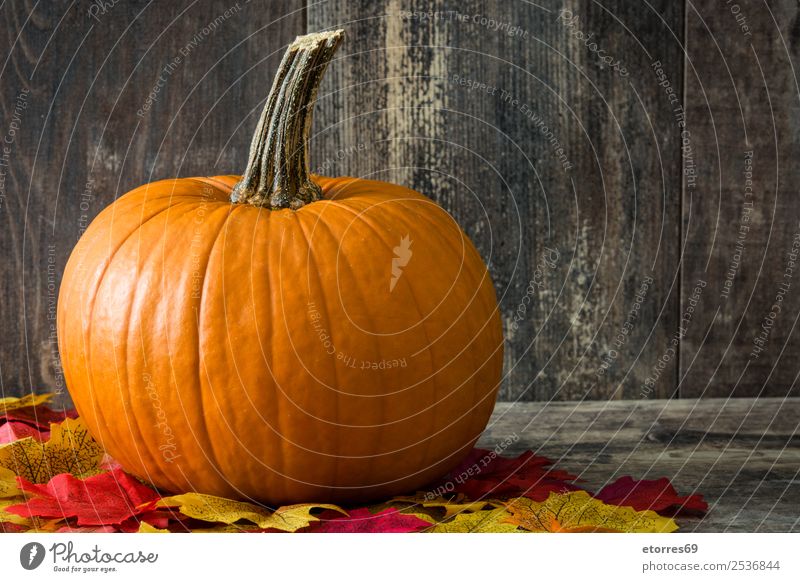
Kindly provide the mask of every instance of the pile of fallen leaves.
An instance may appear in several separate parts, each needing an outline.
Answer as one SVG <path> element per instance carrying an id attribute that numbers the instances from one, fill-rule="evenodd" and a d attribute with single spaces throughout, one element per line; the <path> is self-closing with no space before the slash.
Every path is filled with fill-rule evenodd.
<path id="1" fill-rule="evenodd" d="M 364 507 L 344 508 L 328 504 L 298 504 L 271 511 L 256 504 L 194 493 L 166 496 L 127 473 L 103 452 L 74 411 L 56 411 L 47 406 L 52 394 L 0 399 L 0 532 L 16 532 L 434 532 L 671 532 L 678 529 L 673 517 L 680 515 L 703 515 L 708 506 L 699 494 L 680 497 L 666 478 L 648 481 L 622 477 L 594 494 L 578 486 L 574 475 L 552 468 L 550 460 L 527 451 L 515 459 L 501 456 L 494 451 L 476 449 L 462 464 L 429 490 Z"/>

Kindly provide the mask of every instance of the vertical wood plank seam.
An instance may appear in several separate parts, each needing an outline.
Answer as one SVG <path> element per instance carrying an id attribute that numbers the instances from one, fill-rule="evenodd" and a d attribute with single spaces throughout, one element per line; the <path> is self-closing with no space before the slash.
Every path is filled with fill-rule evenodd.
<path id="1" fill-rule="evenodd" d="M 680 333 L 681 319 L 683 311 L 684 283 L 684 274 L 682 250 L 683 246 L 684 231 L 684 203 L 686 192 L 686 183 L 684 179 L 685 163 L 682 146 L 682 138 L 679 131 L 677 142 L 679 150 L 680 170 L 680 188 L 678 220 L 678 227 L 679 235 L 676 242 L 678 261 L 678 278 L 679 282 L 676 319 L 678 331 Z M 688 4 L 690 0 L 684 0 L 682 4 L 683 10 L 682 58 L 681 62 L 682 98 L 682 104 L 684 115 L 688 126 L 688 120 L 686 113 L 688 105 L 687 98 L 687 83 L 688 35 Z M 682 353 L 684 340 L 683 336 L 679 334 L 675 374 L 675 382 L 673 392 L 675 398 L 681 398 Z"/>

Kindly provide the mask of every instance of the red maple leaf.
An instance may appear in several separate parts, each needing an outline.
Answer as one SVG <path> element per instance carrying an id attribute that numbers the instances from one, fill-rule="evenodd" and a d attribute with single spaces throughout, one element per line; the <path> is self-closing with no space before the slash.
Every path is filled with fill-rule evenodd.
<path id="1" fill-rule="evenodd" d="M 77 518 L 77 526 L 124 526 L 125 531 L 135 530 L 131 518 L 144 517 L 151 513 L 153 503 L 160 498 L 159 493 L 118 469 L 82 480 L 67 474 L 56 475 L 45 485 L 33 484 L 22 478 L 18 478 L 19 487 L 28 496 L 33 496 L 24 503 L 7 507 L 5 511 L 24 517 L 38 517 L 50 519 L 64 519 Z"/>
<path id="2" fill-rule="evenodd" d="M 545 457 L 536 455 L 529 450 L 514 458 L 502 457 L 492 451 L 481 449 L 474 449 L 462 463 L 448 474 L 440 485 L 430 490 L 445 493 L 460 493 L 473 500 L 478 500 L 485 497 L 525 496 L 536 501 L 545 501 L 551 492 L 563 492 L 581 489 L 570 482 L 577 478 L 566 471 L 549 468 L 553 461 Z"/>
<path id="3" fill-rule="evenodd" d="M 345 516 L 333 511 L 326 511 L 319 515 L 321 521 L 314 524 L 306 531 L 314 533 L 403 533 L 416 532 L 431 526 L 430 523 L 415 516 L 402 514 L 396 508 L 389 508 L 375 514 L 364 508 L 349 511 L 349 516 Z"/>
<path id="4" fill-rule="evenodd" d="M 631 507 L 637 511 L 652 510 L 660 514 L 670 516 L 685 515 L 696 515 L 701 516 L 706 513 L 708 506 L 701 494 L 693 494 L 686 496 L 679 496 L 667 477 L 654 480 L 636 480 L 629 476 L 624 476 L 604 487 L 595 497 L 608 504 Z"/>
<path id="5" fill-rule="evenodd" d="M 57 533 L 116 533 L 120 531 L 119 529 L 113 526 L 76 527 L 67 526 L 56 529 Z"/>
<path id="6" fill-rule="evenodd" d="M 31 437 L 40 441 L 46 441 L 49 437 L 49 431 L 43 431 L 38 428 L 23 422 L 15 421 L 10 421 L 0 425 L 0 444 L 7 444 L 27 437 Z"/>
<path id="7" fill-rule="evenodd" d="M 77 411 L 73 409 L 60 411 L 54 410 L 45 405 L 39 405 L 11 410 L 0 414 L 0 424 L 13 421 L 22 422 L 45 431 L 49 429 L 49 424 L 62 422 L 67 418 L 78 418 Z"/>

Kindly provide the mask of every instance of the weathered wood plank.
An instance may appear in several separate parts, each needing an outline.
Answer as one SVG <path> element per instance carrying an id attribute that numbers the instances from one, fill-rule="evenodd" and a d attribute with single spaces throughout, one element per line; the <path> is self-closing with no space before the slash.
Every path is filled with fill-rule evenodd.
<path id="1" fill-rule="evenodd" d="M 12 149 L 0 207 L 0 282 L 3 299 L 0 303 L 0 327 L 4 333 L 0 353 L 0 390 L 5 394 L 63 388 L 52 332 L 51 310 L 66 259 L 80 233 L 89 221 L 116 197 L 141 183 L 166 177 L 234 173 L 243 168 L 256 119 L 286 44 L 305 30 L 304 3 L 300 0 L 272 0 L 268 5 L 232 0 L 216 0 L 209 2 L 38 3 L 6 2 L 0 8 L 0 44 L 8 58 L 0 77 L 4 125 L 0 131 L 8 132 L 18 95 L 29 90 Z"/>
<path id="2" fill-rule="evenodd" d="M 555 460 L 557 466 L 578 475 L 594 491 L 623 475 L 651 479 L 667 476 L 681 493 L 702 492 L 712 508 L 703 520 L 679 519 L 683 531 L 794 531 L 800 524 L 800 433 L 800 399 L 767 398 L 716 399 L 710 398 L 619 402 L 545 403 L 502 403 L 497 405 L 491 423 L 478 444 L 490 448 L 510 437 L 518 437 L 506 454 L 531 450 Z"/>
<path id="3" fill-rule="evenodd" d="M 673 90 L 682 94 L 681 34 L 683 13 L 680 3 L 662 1 L 645 6 L 626 2 L 566 3 L 570 12 L 559 17 L 562 2 L 489 2 L 469 0 L 454 5 L 443 2 L 413 3 L 335 0 L 309 6 L 309 30 L 343 27 L 349 35 L 323 86 L 317 108 L 312 166 L 326 173 L 365 176 L 400 183 L 428 194 L 450 211 L 476 244 L 491 269 L 501 305 L 507 337 L 506 374 L 501 398 L 529 400 L 638 397 L 676 329 L 679 213 L 679 130 L 668 98 L 650 66 L 660 60 Z M 673 358 L 644 395 L 665 397 L 673 392 L 678 358 Z M 615 64 L 601 63 L 596 48 L 580 36 L 591 35 Z M 642 291 L 641 310 L 635 310 L 637 291 Z"/>
<path id="4" fill-rule="evenodd" d="M 797 48 L 800 12 L 796 3 L 780 2 L 767 4 L 746 0 L 728 4 L 706 0 L 691 3 L 687 13 L 687 128 L 689 132 L 684 166 L 695 169 L 696 181 L 684 180 L 684 214 L 683 309 L 698 279 L 707 282 L 700 305 L 681 348 L 681 396 L 746 396 L 800 394 L 796 381 L 800 366 L 800 341 L 795 329 L 800 309 L 798 266 L 795 262 L 800 256 L 800 204 L 796 192 L 800 171 L 795 163 L 800 152 L 800 142 L 797 137 L 800 109 Z"/>
<path id="5" fill-rule="evenodd" d="M 794 4 L 737 3 L 739 13 L 705 0 L 685 8 L 688 41 L 686 104 L 689 154 L 680 180 L 680 111 L 669 96 L 683 94 L 683 4 L 665 1 L 645 5 L 623 2 L 463 2 L 459 4 L 334 1 L 310 5 L 308 29 L 344 26 L 350 36 L 326 80 L 318 108 L 312 168 L 327 174 L 349 173 L 400 182 L 430 194 L 458 219 L 492 267 L 508 337 L 504 399 L 631 398 L 669 396 L 679 389 L 682 396 L 797 394 L 798 340 L 793 333 L 800 306 L 788 260 L 799 230 L 800 210 L 793 194 L 799 92 L 794 70 L 799 15 Z M 105 205 L 133 185 L 170 175 L 238 171 L 249 134 L 283 46 L 306 27 L 303 1 L 280 0 L 265 8 L 239 2 L 149 4 L 128 2 L 60 7 L 7 1 L 0 9 L 0 44 L 9 58 L 0 74 L 3 114 L 2 139 L 14 132 L 0 192 L 1 322 L 6 335 L 0 350 L 0 390 L 63 389 L 49 318 L 64 261 L 79 231 Z M 698 281 L 707 282 L 690 322 L 682 327 Z M 753 151 L 753 197 L 746 197 L 746 154 Z M 685 332 L 678 361 L 671 348 L 680 325 Z M 596 48 L 613 57 L 614 65 L 600 67 Z M 780 296 L 781 312 L 769 315 Z M 637 313 L 637 290 L 644 298 Z"/>

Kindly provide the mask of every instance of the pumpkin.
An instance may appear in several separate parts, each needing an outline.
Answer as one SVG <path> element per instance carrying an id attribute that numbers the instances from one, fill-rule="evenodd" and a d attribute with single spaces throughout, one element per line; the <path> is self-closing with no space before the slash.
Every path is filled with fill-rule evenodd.
<path id="1" fill-rule="evenodd" d="M 428 198 L 405 187 L 361 178 L 311 176 L 306 154 L 312 107 L 322 75 L 343 35 L 338 31 L 301 36 L 286 51 L 256 130 L 245 175 L 171 179 L 146 184 L 118 198 L 95 218 L 70 255 L 58 297 L 58 338 L 67 385 L 76 408 L 94 436 L 127 471 L 165 490 L 198 492 L 277 505 L 301 501 L 358 502 L 420 489 L 460 463 L 488 423 L 503 368 L 501 324 L 493 284 L 477 251 L 449 214 Z"/>

